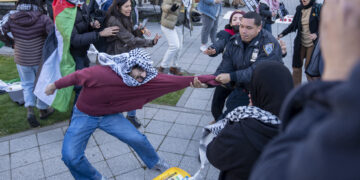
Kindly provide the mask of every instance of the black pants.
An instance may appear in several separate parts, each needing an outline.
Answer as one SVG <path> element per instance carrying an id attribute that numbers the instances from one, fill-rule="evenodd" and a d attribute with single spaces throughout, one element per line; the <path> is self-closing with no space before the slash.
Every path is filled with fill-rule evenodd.
<path id="1" fill-rule="evenodd" d="M 224 106 L 226 99 L 232 91 L 232 89 L 226 88 L 222 86 L 217 86 L 215 89 L 215 90 L 212 101 L 211 110 L 213 116 L 216 121 L 217 121 L 220 116 L 222 115 Z"/>

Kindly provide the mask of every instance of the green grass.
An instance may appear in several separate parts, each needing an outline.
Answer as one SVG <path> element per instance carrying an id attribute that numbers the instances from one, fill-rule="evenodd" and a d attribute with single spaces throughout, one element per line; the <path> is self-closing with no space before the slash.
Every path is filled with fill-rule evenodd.
<path id="1" fill-rule="evenodd" d="M 18 105 L 12 101 L 7 93 L 0 95 L 0 137 L 15 133 L 21 132 L 26 130 L 31 129 L 26 119 L 26 107 Z M 19 78 L 16 66 L 13 60 L 13 57 L 0 55 L 0 79 L 4 81 Z M 175 106 L 178 101 L 185 90 L 181 90 L 176 92 L 170 93 L 158 98 L 151 102 L 152 103 L 166 105 Z M 36 111 L 37 118 L 41 125 L 41 127 L 49 125 L 69 119 L 71 110 L 69 109 L 67 112 L 63 113 L 57 111 L 46 120 L 40 120 L 38 115 L 38 111 Z M 70 103 L 72 106 L 73 102 Z"/>
<path id="2" fill-rule="evenodd" d="M 182 90 L 181 90 L 171 93 L 164 95 L 152 101 L 151 103 L 156 104 L 164 105 L 175 106 L 178 101 L 184 92 L 186 90 L 184 89 Z"/>
<path id="3" fill-rule="evenodd" d="M 0 95 L 0 136 L 3 136 L 23 131 L 30 129 L 30 127 L 26 119 L 26 109 L 24 106 L 20 106 L 13 102 L 10 98 L 7 93 Z M 9 80 L 13 79 L 18 78 L 18 73 L 14 62 L 13 57 L 5 56 L 0 56 L 0 80 Z M 46 120 L 40 120 L 38 114 L 37 109 L 36 111 L 37 118 L 41 125 L 41 126 L 45 126 L 49 125 L 69 119 L 70 115 L 70 110 L 64 113 L 57 112 L 57 111 Z"/>

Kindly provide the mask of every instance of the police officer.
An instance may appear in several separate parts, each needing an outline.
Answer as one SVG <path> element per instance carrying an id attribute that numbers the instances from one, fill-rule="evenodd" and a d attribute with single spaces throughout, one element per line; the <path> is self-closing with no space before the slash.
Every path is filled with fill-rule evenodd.
<path id="1" fill-rule="evenodd" d="M 232 36 L 226 47 L 225 51 L 223 55 L 223 60 L 215 73 L 217 75 L 216 80 L 224 84 L 231 83 L 235 84 L 235 88 L 228 98 L 226 104 L 227 110 L 219 119 L 223 118 L 230 111 L 239 106 L 248 105 L 249 99 L 247 94 L 244 89 L 245 85 L 251 81 L 252 73 L 258 63 L 262 61 L 272 60 L 283 63 L 282 58 L 282 51 L 278 42 L 272 34 L 265 30 L 262 30 L 261 20 L 262 20 L 260 15 L 254 12 L 248 12 L 243 17 L 240 27 L 240 34 Z"/>

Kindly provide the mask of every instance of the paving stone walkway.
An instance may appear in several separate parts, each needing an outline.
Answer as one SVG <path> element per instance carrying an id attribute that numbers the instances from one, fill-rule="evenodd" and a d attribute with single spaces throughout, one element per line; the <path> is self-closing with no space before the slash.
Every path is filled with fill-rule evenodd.
<path id="1" fill-rule="evenodd" d="M 142 110 L 138 110 L 137 116 L 141 119 L 143 125 L 140 129 L 148 138 L 160 156 L 167 160 L 171 166 L 178 166 L 193 175 L 200 165 L 198 158 L 198 152 L 199 140 L 203 126 L 213 120 L 210 111 L 213 89 L 196 89 L 188 88 L 175 107 L 150 104 L 146 105 Z M 34 129 L 24 132 L 0 138 L 0 180 L 30 180 L 34 179 L 59 180 L 69 180 L 73 178 L 61 159 L 61 151 L 62 143 L 68 122 L 65 122 L 42 128 Z M 144 180 L 151 179 L 159 175 L 159 171 L 147 169 L 143 163 L 130 147 L 111 136 L 100 130 L 96 130 L 90 139 L 85 152 L 88 159 L 103 175 L 111 179 L 138 180 Z M 221 56 L 210 58 L 199 51 L 201 27 L 195 27 L 191 35 L 185 28 L 184 50 L 181 57 L 180 66 L 186 71 L 197 74 L 210 74 L 214 72 L 221 60 Z M 151 55 L 154 65 L 158 66 L 167 48 L 166 40 L 163 36 L 155 47 L 146 49 Z M 284 38 L 288 47 L 288 54 L 284 61 L 287 66 L 291 67 L 293 33 Z M 220 172 L 212 166 L 208 166 L 206 180 L 216 180 Z M 148 23 L 148 28 L 152 31 L 153 36 L 157 33 L 162 34 L 159 23 Z M 289 10 L 294 9 L 298 1 L 288 0 L 284 2 Z M 287 25 L 273 25 L 274 36 L 284 29 Z M 0 54 L 13 54 L 12 50 L 1 48 Z M 228 20 L 221 20 L 219 24 L 219 30 L 224 27 Z M 234 9 L 224 8 L 223 14 Z"/>

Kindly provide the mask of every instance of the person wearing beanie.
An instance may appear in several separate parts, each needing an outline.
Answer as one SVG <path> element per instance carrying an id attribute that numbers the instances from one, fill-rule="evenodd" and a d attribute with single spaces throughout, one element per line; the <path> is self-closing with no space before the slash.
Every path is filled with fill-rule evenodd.
<path id="1" fill-rule="evenodd" d="M 321 4 L 317 4 L 315 0 L 300 0 L 300 5 L 296 7 L 296 12 L 292 22 L 285 30 L 278 35 L 278 38 L 281 38 L 292 32 L 298 31 L 296 37 L 294 41 L 294 49 L 292 65 L 293 69 L 293 75 L 292 73 L 294 84 L 295 86 L 300 85 L 302 81 L 302 74 L 303 60 L 306 59 L 305 64 L 305 68 L 307 67 L 310 61 L 313 50 L 318 40 L 319 34 L 320 13 L 321 9 Z M 311 80 L 310 76 L 306 76 L 308 80 Z"/>

